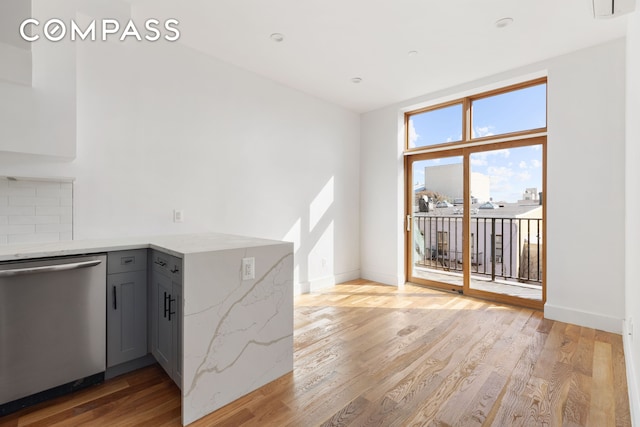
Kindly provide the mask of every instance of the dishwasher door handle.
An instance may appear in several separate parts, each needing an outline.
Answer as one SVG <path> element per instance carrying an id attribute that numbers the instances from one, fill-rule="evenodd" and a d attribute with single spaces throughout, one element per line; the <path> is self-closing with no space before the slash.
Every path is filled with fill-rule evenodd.
<path id="1" fill-rule="evenodd" d="M 89 260 L 91 261 L 86 261 L 63 264 L 58 264 L 47 266 L 24 268 L 5 270 L 0 270 L 0 277 L 6 277 L 32 274 L 50 272 L 57 272 L 92 267 L 99 265 L 103 261 L 99 260 Z"/>

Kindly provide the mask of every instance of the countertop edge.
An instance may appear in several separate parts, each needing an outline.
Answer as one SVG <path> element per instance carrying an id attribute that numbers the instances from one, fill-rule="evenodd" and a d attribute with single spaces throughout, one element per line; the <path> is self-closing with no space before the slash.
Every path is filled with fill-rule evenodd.
<path id="1" fill-rule="evenodd" d="M 218 233 L 197 233 L 193 234 L 123 238 L 119 239 L 103 239 L 77 240 L 27 245 L 10 245 L 0 248 L 0 263 L 26 260 L 100 253 L 140 249 L 155 249 L 177 257 L 182 258 L 192 253 L 216 252 L 243 248 L 260 247 L 293 243 L 289 242 Z"/>

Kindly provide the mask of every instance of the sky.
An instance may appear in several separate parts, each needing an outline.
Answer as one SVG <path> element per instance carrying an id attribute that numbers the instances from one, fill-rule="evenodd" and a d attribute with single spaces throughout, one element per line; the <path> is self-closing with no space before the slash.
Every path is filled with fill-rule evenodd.
<path id="1" fill-rule="evenodd" d="M 474 101 L 472 110 L 473 136 L 478 137 L 498 135 L 516 131 L 546 127 L 546 85 L 539 85 L 495 96 Z M 491 197 L 496 201 L 514 202 L 521 199 L 525 189 L 534 187 L 542 192 L 542 151 L 540 145 L 527 147 L 504 149 L 472 154 L 470 159 L 472 171 L 489 176 Z M 455 105 L 445 108 L 412 116 L 409 122 L 409 131 L 410 147 L 420 147 L 449 142 L 461 141 L 462 135 L 462 105 Z M 452 157 L 414 163 L 414 184 L 424 184 L 424 167 L 439 164 L 462 163 L 462 157 Z"/>

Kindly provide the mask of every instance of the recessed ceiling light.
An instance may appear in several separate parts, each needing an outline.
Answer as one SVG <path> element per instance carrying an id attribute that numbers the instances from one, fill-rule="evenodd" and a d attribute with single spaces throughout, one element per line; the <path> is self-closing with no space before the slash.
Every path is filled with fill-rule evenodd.
<path id="1" fill-rule="evenodd" d="M 412 57 L 418 55 L 418 51 L 416 50 L 412 50 L 408 52 L 408 55 Z"/>
<path id="2" fill-rule="evenodd" d="M 275 42 L 282 42 L 284 39 L 284 35 L 280 33 L 274 33 L 270 35 L 271 40 Z"/>
<path id="3" fill-rule="evenodd" d="M 498 28 L 504 28 L 510 25 L 514 22 L 513 18 L 509 17 L 505 17 L 500 19 L 495 22 L 495 26 Z"/>
<path id="4" fill-rule="evenodd" d="M 362 78 L 358 77 L 353 77 L 351 80 L 352 83 L 357 84 L 362 82 Z"/>

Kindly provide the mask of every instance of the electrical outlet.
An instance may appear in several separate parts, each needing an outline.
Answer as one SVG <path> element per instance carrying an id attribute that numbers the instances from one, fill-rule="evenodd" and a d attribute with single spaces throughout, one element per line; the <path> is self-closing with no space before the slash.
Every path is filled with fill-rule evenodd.
<path id="1" fill-rule="evenodd" d="M 174 210 L 173 215 L 173 219 L 175 223 L 180 223 L 184 222 L 184 211 L 182 210 Z"/>
<path id="2" fill-rule="evenodd" d="M 255 259 L 254 257 L 251 257 L 247 258 L 243 258 L 242 261 L 242 280 L 250 280 L 255 279 Z"/>

